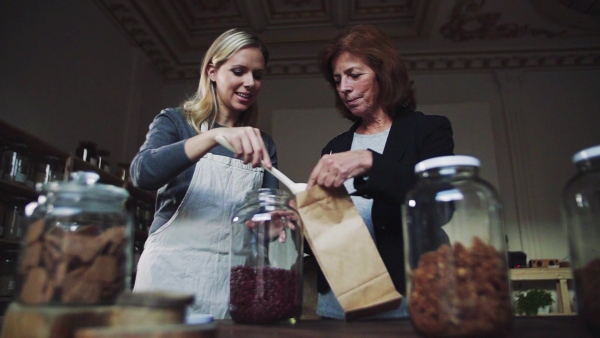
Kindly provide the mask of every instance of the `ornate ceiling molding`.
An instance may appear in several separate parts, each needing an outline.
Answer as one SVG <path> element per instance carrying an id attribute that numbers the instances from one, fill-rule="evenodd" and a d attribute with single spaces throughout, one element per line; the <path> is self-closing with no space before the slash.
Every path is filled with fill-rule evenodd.
<path id="1" fill-rule="evenodd" d="M 274 77 L 313 76 L 318 74 L 316 56 L 321 45 L 346 28 L 361 23 L 375 24 L 386 32 L 402 52 L 411 71 L 481 70 L 505 68 L 584 67 L 598 67 L 600 58 L 598 48 L 587 48 L 589 43 L 561 49 L 559 44 L 547 45 L 534 52 L 529 44 L 524 47 L 522 38 L 543 41 L 558 41 L 570 35 L 565 30 L 510 22 L 503 17 L 510 5 L 504 5 L 506 0 L 500 0 L 488 9 L 485 0 L 409 0 L 162 0 L 158 1 L 138 0 L 94 0 L 104 12 L 149 59 L 167 81 L 197 79 L 202 56 L 212 41 L 224 30 L 234 27 L 255 31 L 267 44 L 271 52 L 271 59 L 267 67 L 267 74 Z M 530 0 L 534 6 L 541 1 L 557 2 L 561 0 Z M 435 29 L 435 20 L 445 20 Z M 599 34 L 597 30 L 585 33 L 591 36 Z M 521 48 L 514 47 L 519 40 Z M 449 13 L 439 13 L 443 9 Z M 570 11 L 560 4 L 563 10 Z"/>
<path id="2" fill-rule="evenodd" d="M 548 38 L 552 38 L 566 34 L 566 30 L 554 31 L 548 29 L 534 28 L 528 24 L 508 23 L 501 23 L 500 19 L 502 15 L 500 12 L 487 12 L 483 10 L 485 4 L 485 0 L 458 0 L 452 11 L 450 21 L 441 27 L 440 32 L 444 37 L 455 42 L 461 42 L 476 39 L 488 39 L 513 38 L 525 36 L 544 36 Z"/>
<path id="3" fill-rule="evenodd" d="M 600 47 L 596 49 L 586 49 L 565 51 L 561 50 L 550 50 L 530 52 L 502 52 L 480 53 L 415 54 L 407 53 L 403 55 L 406 64 L 411 73 L 426 72 L 467 71 L 485 71 L 503 69 L 519 69 L 538 70 L 554 68 L 593 68 L 600 67 Z M 268 75 L 272 77 L 309 76 L 320 75 L 314 59 L 300 60 L 278 61 L 268 64 Z"/>

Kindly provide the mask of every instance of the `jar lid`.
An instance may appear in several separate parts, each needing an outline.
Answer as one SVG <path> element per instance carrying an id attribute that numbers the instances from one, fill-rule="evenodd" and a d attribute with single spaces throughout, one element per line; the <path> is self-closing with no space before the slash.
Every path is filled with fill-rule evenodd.
<path id="1" fill-rule="evenodd" d="M 451 155 L 449 156 L 445 156 L 437 157 L 429 159 L 422 161 L 415 165 L 415 173 L 419 173 L 430 169 L 443 167 L 454 166 L 469 166 L 480 167 L 480 160 L 476 158 L 471 156 L 461 155 Z"/>
<path id="2" fill-rule="evenodd" d="M 600 145 L 599 145 L 584 149 L 578 152 L 573 156 L 572 161 L 574 163 L 600 156 Z"/>
<path id="3" fill-rule="evenodd" d="M 120 200 L 125 200 L 129 197 L 129 193 L 124 189 L 112 185 L 97 183 L 100 177 L 97 173 L 80 171 L 70 174 L 70 180 L 66 182 L 62 181 L 55 181 L 42 184 L 39 190 L 43 193 L 50 192 L 60 194 L 66 193 L 86 195 L 90 195 L 100 199 L 108 198 Z"/>

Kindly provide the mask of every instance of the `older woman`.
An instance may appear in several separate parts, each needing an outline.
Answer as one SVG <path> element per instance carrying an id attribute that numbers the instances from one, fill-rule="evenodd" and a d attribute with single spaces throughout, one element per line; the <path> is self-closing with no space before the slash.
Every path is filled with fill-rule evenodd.
<path id="1" fill-rule="evenodd" d="M 413 87 L 402 58 L 389 39 L 380 29 L 367 25 L 358 25 L 341 34 L 322 50 L 319 59 L 322 74 L 335 91 L 336 109 L 346 118 L 354 122 L 350 130 L 333 138 L 322 150 L 322 157 L 310 174 L 308 188 L 317 185 L 327 188 L 345 186 L 365 222 L 398 292 L 405 294 L 405 282 L 401 206 L 404 196 L 415 183 L 414 166 L 422 160 L 439 156 L 452 155 L 454 146 L 450 121 L 444 116 L 427 115 L 415 110 L 416 106 Z M 344 313 L 321 272 L 318 279 L 319 294 L 316 314 L 326 318 L 344 319 Z M 382 318 L 398 318 L 407 317 L 406 305 L 403 301 L 400 308 L 378 315 Z"/>

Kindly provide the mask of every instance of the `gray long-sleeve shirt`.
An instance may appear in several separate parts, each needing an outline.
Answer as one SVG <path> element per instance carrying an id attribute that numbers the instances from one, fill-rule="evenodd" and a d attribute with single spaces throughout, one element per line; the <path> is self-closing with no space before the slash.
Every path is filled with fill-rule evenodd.
<path id="1" fill-rule="evenodd" d="M 196 135 L 196 131 L 188 124 L 181 108 L 167 108 L 157 115 L 151 124 L 144 143 L 132 161 L 130 168 L 130 172 L 132 183 L 139 188 L 152 191 L 157 190 L 156 209 L 153 222 L 150 229 L 151 234 L 167 222 L 173 215 L 179 206 L 191 182 L 196 164 L 185 155 L 184 144 L 186 140 Z M 269 135 L 261 132 L 262 137 L 274 167 L 277 167 L 277 159 L 275 143 Z M 262 188 L 278 188 L 278 183 L 277 179 L 265 171 Z M 211 154 L 233 157 L 233 153 L 221 146 L 218 146 L 210 150 Z"/>

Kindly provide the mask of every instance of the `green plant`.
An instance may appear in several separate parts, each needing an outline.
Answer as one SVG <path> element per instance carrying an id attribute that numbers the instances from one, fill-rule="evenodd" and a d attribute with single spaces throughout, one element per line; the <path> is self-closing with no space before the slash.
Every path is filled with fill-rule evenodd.
<path id="1" fill-rule="evenodd" d="M 516 306 L 517 314 L 523 314 L 529 316 L 537 315 L 539 309 L 543 307 L 548 306 L 554 303 L 550 293 L 544 290 L 535 289 L 527 292 L 526 293 L 520 292 L 516 294 Z"/>

